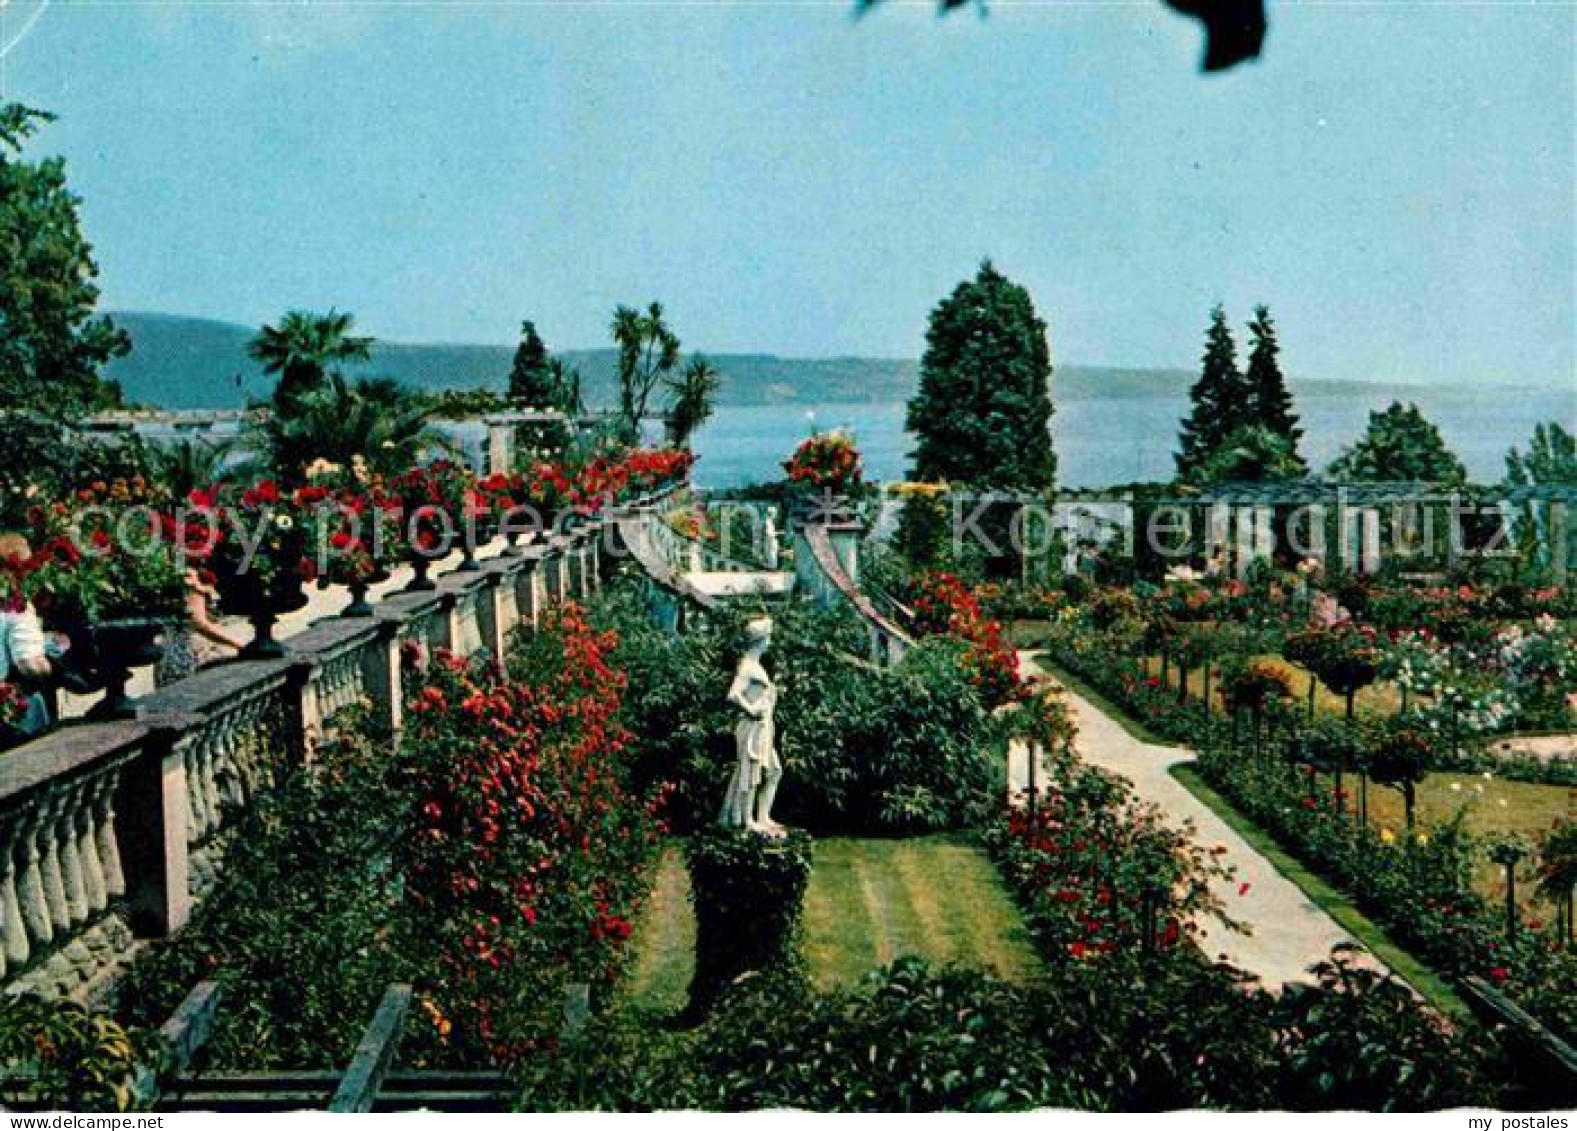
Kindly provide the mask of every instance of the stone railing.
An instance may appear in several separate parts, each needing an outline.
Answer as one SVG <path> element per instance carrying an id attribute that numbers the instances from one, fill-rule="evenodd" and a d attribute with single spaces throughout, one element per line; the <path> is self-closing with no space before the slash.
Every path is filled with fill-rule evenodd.
<path id="1" fill-rule="evenodd" d="M 373 617 L 322 619 L 285 640 L 287 655 L 281 659 L 231 662 L 209 667 L 138 700 L 136 720 L 68 724 L 0 756 L 0 990 L 28 990 L 92 1001 L 145 942 L 178 930 L 221 873 L 227 832 L 253 799 L 306 761 L 341 719 L 357 716 L 376 734 L 397 737 L 402 721 L 402 647 L 504 655 L 510 634 L 535 627 L 550 605 L 590 598 L 600 586 L 621 523 L 659 505 L 665 491 L 567 532 L 543 536 L 531 544 L 481 561 L 475 571 L 443 573 L 432 591 L 392 594 L 375 603 Z"/>
<path id="2" fill-rule="evenodd" d="M 858 582 L 858 544 L 861 528 L 856 522 L 797 520 L 795 524 L 795 567 L 801 591 L 823 604 L 844 602 L 855 611 L 866 626 L 871 660 L 886 666 L 897 665 L 913 642 L 909 634 L 892 619 L 881 611 Z"/>

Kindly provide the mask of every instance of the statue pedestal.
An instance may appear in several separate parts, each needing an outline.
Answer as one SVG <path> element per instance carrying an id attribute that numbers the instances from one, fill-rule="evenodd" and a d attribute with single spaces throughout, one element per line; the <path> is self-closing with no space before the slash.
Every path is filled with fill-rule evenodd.
<path id="1" fill-rule="evenodd" d="M 810 870 L 812 838 L 800 831 L 789 829 L 784 837 L 771 838 L 752 832 L 716 828 L 701 830 L 688 841 L 685 850 L 697 927 L 695 971 L 684 1018 L 693 1023 L 703 1019 L 730 984 L 746 974 L 795 977 L 802 975 L 795 941 Z"/>

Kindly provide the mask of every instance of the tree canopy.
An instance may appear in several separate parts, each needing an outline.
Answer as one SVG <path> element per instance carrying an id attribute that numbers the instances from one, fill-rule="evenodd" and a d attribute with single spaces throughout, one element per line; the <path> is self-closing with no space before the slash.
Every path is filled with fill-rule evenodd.
<path id="1" fill-rule="evenodd" d="M 661 304 L 652 301 L 645 312 L 622 305 L 615 309 L 611 331 L 618 354 L 619 404 L 620 426 L 631 440 L 639 435 L 641 419 L 647 414 L 651 394 L 677 369 L 681 355 L 681 340 L 668 325 Z"/>
<path id="2" fill-rule="evenodd" d="M 1275 324 L 1267 306 L 1260 305 L 1254 308 L 1254 316 L 1248 326 L 1252 343 L 1246 378 L 1250 399 L 1250 417 L 1255 425 L 1282 439 L 1300 475 L 1308 470 L 1298 451 L 1298 444 L 1303 434 L 1279 361 L 1280 348 Z"/>
<path id="3" fill-rule="evenodd" d="M 1008 280 L 986 260 L 973 279 L 962 282 L 931 312 L 918 390 L 907 406 L 907 428 L 917 437 L 912 478 L 921 481 L 954 483 L 979 488 L 1040 493 L 1053 488 L 1056 463 L 1049 427 L 1053 410 L 1050 395 L 1051 363 L 1045 322 L 1038 317 L 1027 289 Z"/>
<path id="4" fill-rule="evenodd" d="M 1577 439 L 1558 423 L 1552 422 L 1538 424 L 1525 456 L 1514 446 L 1506 455 L 1506 483 L 1513 485 L 1559 484 L 1577 484 Z"/>
<path id="5" fill-rule="evenodd" d="M 326 315 L 297 310 L 288 311 L 275 326 L 264 325 L 249 344 L 249 354 L 262 365 L 265 372 L 279 376 L 274 398 L 277 409 L 287 409 L 300 397 L 323 388 L 336 363 L 368 361 L 374 338 L 353 335 L 354 316 L 331 308 Z"/>
<path id="6" fill-rule="evenodd" d="M 556 407 L 557 384 L 546 344 L 531 320 L 522 322 L 521 339 L 516 350 L 508 380 L 508 395 L 511 401 L 533 407 Z"/>
<path id="7" fill-rule="evenodd" d="M 98 296 L 96 263 L 78 222 L 80 199 L 68 190 L 64 163 L 59 157 L 30 162 L 20 158 L 25 141 L 54 116 L 13 102 L 0 107 L 0 405 L 64 416 L 119 403 L 119 387 L 98 377 L 99 366 L 130 351 L 130 339 L 107 318 L 94 316 Z"/>
<path id="8" fill-rule="evenodd" d="M 1357 442 L 1343 451 L 1327 470 L 1333 478 L 1357 481 L 1414 481 L 1455 485 L 1466 481 L 1466 468 L 1446 445 L 1436 425 L 1426 419 L 1416 405 L 1393 402 L 1384 410 L 1370 413 L 1367 429 Z"/>
<path id="9" fill-rule="evenodd" d="M 1231 435 L 1240 429 L 1257 423 L 1254 416 L 1255 398 L 1246 378 L 1239 370 L 1235 343 L 1222 306 L 1218 305 L 1212 310 L 1201 367 L 1201 374 L 1190 390 L 1191 411 L 1181 426 L 1176 462 L 1179 478 L 1186 481 L 1195 480 L 1200 469 Z"/>

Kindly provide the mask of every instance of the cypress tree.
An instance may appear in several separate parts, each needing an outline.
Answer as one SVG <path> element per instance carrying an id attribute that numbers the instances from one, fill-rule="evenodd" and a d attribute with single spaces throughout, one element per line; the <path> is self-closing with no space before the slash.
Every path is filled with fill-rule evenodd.
<path id="1" fill-rule="evenodd" d="M 918 390 L 907 406 L 907 427 L 916 437 L 912 479 L 933 482 L 943 481 L 975 488 L 1040 493 L 1053 487 L 1056 464 L 1049 428 L 1052 409 L 1049 388 L 1052 371 L 1045 323 L 1037 315 L 1028 291 L 1004 277 L 987 259 L 972 280 L 963 281 L 931 313 Z"/>
<path id="2" fill-rule="evenodd" d="M 1179 479 L 1191 480 L 1226 439 L 1242 426 L 1253 423 L 1252 402 L 1246 380 L 1239 371 L 1235 344 L 1222 306 L 1218 304 L 1212 311 L 1200 376 L 1190 390 L 1191 410 L 1181 427 L 1176 461 Z"/>
<path id="3" fill-rule="evenodd" d="M 556 384 L 545 343 L 532 322 L 528 320 L 522 323 L 521 338 L 515 353 L 508 382 L 508 399 L 519 404 L 540 408 L 548 407 L 555 402 Z"/>
<path id="4" fill-rule="evenodd" d="M 1294 403 L 1279 364 L 1279 345 L 1276 328 L 1267 305 L 1258 305 L 1248 328 L 1253 342 L 1246 375 L 1250 396 L 1250 421 L 1284 439 L 1296 463 L 1306 471 L 1306 465 L 1296 448 L 1303 433 L 1294 407 Z"/>

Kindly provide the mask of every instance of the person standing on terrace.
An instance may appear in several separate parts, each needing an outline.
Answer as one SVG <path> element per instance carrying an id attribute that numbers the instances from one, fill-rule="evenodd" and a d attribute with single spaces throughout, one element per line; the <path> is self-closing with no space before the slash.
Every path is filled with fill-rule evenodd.
<path id="1" fill-rule="evenodd" d="M 49 679 L 53 673 L 48 641 L 36 612 L 19 591 L 0 590 L 0 683 L 23 684 L 36 687 Z M 23 690 L 26 705 L 20 718 L 1 728 L 24 738 L 40 733 L 49 723 L 49 711 L 43 695 L 36 689 L 30 692 Z M 14 534 L 0 534 L 0 564 L 22 563 L 31 557 L 31 548 L 24 537 Z M 0 733 L 0 745 L 7 745 L 5 733 Z"/>

